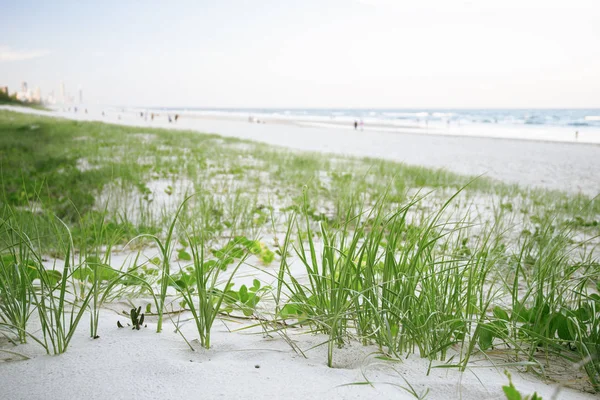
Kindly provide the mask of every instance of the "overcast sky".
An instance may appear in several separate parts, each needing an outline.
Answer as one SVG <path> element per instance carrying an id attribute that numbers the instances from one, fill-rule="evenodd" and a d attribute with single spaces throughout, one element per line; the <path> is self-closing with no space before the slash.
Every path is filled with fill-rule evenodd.
<path id="1" fill-rule="evenodd" d="M 600 0 L 408 0 L 350 0 L 196 1 L 182 2 L 150 1 L 123 2 L 119 1 L 0 1 L 0 84 L 15 90 L 25 79 L 30 87 L 41 86 L 43 96 L 64 81 L 68 92 L 75 93 L 81 84 L 86 102 L 95 104 L 209 107 L 386 107 L 394 108 L 473 107 L 600 107 Z"/>

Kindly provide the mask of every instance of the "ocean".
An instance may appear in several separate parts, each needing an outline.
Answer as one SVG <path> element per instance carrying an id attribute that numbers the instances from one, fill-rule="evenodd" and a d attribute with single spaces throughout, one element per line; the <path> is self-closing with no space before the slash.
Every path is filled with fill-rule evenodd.
<path id="1" fill-rule="evenodd" d="M 355 120 L 359 129 L 393 132 L 475 136 L 533 140 L 592 143 L 600 143 L 600 109 L 390 109 L 310 108 L 222 108 L 169 107 L 153 109 L 191 115 L 244 119 L 254 122 L 290 122 L 306 126 L 353 129 Z"/>
<path id="2" fill-rule="evenodd" d="M 206 114 L 227 114 L 247 116 L 249 115 L 292 119 L 341 120 L 363 119 L 364 121 L 389 123 L 398 122 L 419 126 L 425 123 L 440 124 L 496 124 L 517 126 L 522 125 L 553 126 L 576 128 L 595 127 L 600 128 L 600 109 L 348 109 L 282 108 L 163 108 L 167 110 L 181 110 Z"/>

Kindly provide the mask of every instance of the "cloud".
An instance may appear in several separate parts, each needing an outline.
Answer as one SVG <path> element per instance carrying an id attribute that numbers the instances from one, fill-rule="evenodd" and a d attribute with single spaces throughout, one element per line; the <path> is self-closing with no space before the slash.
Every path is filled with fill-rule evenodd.
<path id="1" fill-rule="evenodd" d="M 21 50 L 13 49 L 7 46 L 0 46 L 0 62 L 22 61 L 27 60 L 33 59 L 41 57 L 48 55 L 51 52 L 47 50 Z"/>

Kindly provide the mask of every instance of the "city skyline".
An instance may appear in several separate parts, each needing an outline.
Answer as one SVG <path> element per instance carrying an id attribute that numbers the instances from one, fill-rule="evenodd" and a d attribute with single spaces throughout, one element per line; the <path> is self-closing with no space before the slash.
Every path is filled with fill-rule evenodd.
<path id="1" fill-rule="evenodd" d="M 19 89 L 14 89 L 7 85 L 0 86 L 1 89 L 6 89 L 6 94 L 11 96 L 15 95 L 18 100 L 29 102 L 43 103 L 49 105 L 60 105 L 83 104 L 83 89 L 80 85 L 77 91 L 77 102 L 75 95 L 66 90 L 64 82 L 61 82 L 58 86 L 58 90 L 54 89 L 54 88 L 44 92 L 39 86 L 31 86 L 30 88 L 28 81 L 21 81 Z"/>
<path id="2" fill-rule="evenodd" d="M 600 108 L 600 53 L 593 51 L 600 36 L 600 4 L 590 0 L 575 0 L 569 4 L 556 0 L 509 0 L 501 3 L 429 0 L 417 3 L 386 0 L 323 1 L 309 0 L 301 4 L 262 1 L 249 5 L 238 0 L 221 4 L 184 2 L 169 8 L 160 8 L 158 2 L 149 2 L 142 7 L 110 1 L 100 7 L 68 2 L 59 7 L 34 1 L 4 6 L 7 23 L 0 27 L 0 84 L 15 88 L 23 81 L 36 82 L 43 94 L 59 93 L 61 80 L 79 101 L 78 86 L 85 88 L 87 104 L 136 106 L 338 108 Z M 30 29 L 18 30 L 26 21 Z"/>

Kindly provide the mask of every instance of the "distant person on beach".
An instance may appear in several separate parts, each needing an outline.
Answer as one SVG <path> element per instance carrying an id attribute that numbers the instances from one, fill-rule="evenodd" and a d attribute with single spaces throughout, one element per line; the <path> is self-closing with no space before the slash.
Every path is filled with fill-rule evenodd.
<path id="1" fill-rule="evenodd" d="M 153 121 L 154 117 L 154 113 L 151 113 L 151 121 Z"/>
<path id="2" fill-rule="evenodd" d="M 358 123 L 355 119 L 354 124 L 354 129 L 357 130 L 358 124 Z"/>
<path id="3" fill-rule="evenodd" d="M 102 116 L 104 117 L 105 116 L 105 112 L 103 110 L 102 112 Z"/>
<path id="4" fill-rule="evenodd" d="M 168 122 L 171 123 L 172 121 L 171 117 L 172 116 L 168 115 Z"/>
<path id="5" fill-rule="evenodd" d="M 178 113 L 177 115 L 176 113 L 174 118 L 175 122 L 177 122 L 179 117 Z"/>
<path id="6" fill-rule="evenodd" d="M 578 131 L 576 131 L 575 134 L 575 140 L 578 140 Z"/>
<path id="7" fill-rule="evenodd" d="M 364 123 L 362 119 L 361 118 L 359 123 L 361 131 L 363 131 L 364 127 Z"/>

